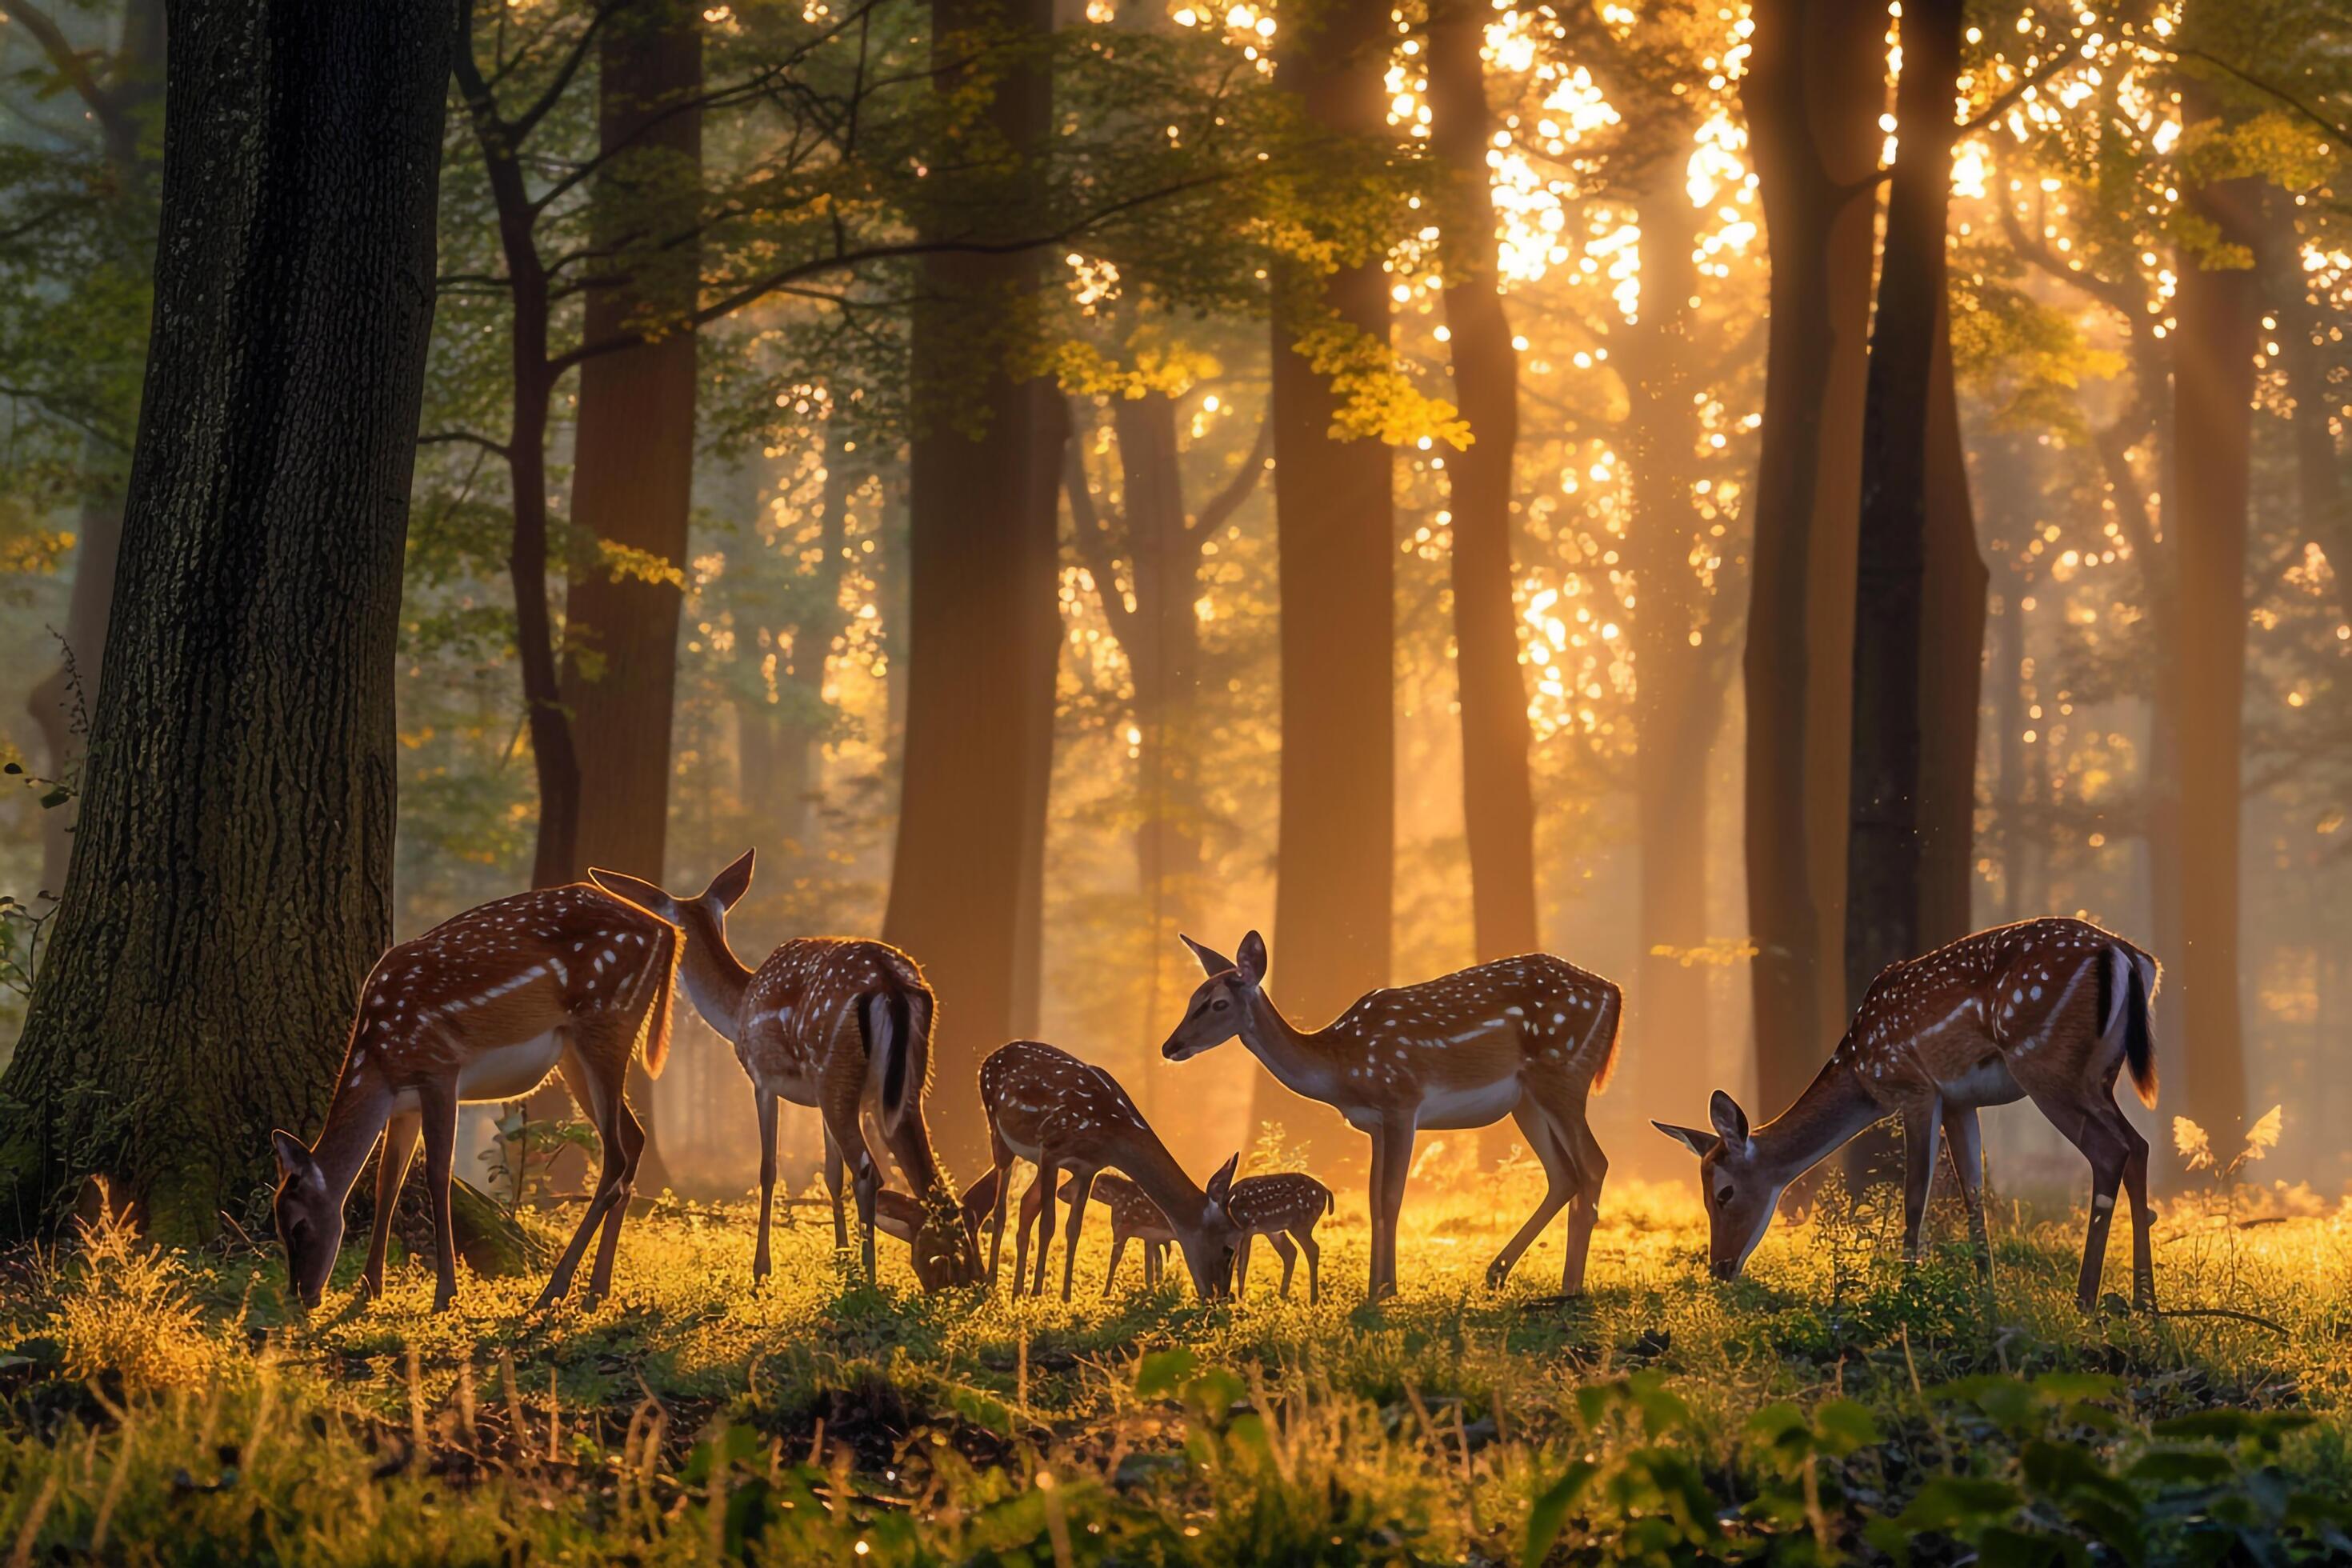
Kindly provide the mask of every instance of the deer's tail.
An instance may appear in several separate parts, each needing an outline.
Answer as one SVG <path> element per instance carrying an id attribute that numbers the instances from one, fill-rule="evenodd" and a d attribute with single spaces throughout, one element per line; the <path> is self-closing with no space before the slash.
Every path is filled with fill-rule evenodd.
<path id="1" fill-rule="evenodd" d="M 1605 1091 L 1618 1062 L 1622 1043 L 1622 991 L 1616 984 L 1609 984 L 1589 1038 L 1601 1042 L 1602 1053 L 1591 1082 L 1591 1093 L 1597 1094 Z"/>
<path id="2" fill-rule="evenodd" d="M 682 950 L 679 929 L 666 921 L 657 921 L 658 931 L 653 939 L 654 949 L 648 969 L 653 993 L 644 1008 L 637 1028 L 635 1045 L 649 1078 L 658 1079 L 664 1069 L 671 1045 L 677 978 Z"/>
<path id="3" fill-rule="evenodd" d="M 929 989 L 919 982 L 895 982 L 868 996 L 862 1016 L 866 1030 L 869 1057 L 881 1069 L 880 1100 L 885 1131 L 897 1132 L 909 1107 L 919 1101 L 928 1083 L 930 1036 L 935 1004 Z"/>
<path id="4" fill-rule="evenodd" d="M 2161 968 L 2151 955 L 2119 942 L 2109 950 L 2109 961 L 2100 969 L 2102 1035 L 2111 1037 L 2120 1027 L 2126 1065 L 2142 1104 L 2153 1109 L 2158 1101 L 2158 1081 L 2150 1006 L 2160 982 Z"/>

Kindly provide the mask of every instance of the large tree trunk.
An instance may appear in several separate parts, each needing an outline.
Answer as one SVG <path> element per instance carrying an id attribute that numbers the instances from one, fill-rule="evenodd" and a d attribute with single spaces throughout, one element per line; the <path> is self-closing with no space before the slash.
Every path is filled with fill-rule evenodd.
<path id="1" fill-rule="evenodd" d="M 933 1044 L 933 1124 L 944 1162 L 970 1169 L 982 1158 L 985 1128 L 977 1101 L 977 1066 L 1035 1005 L 1045 811 L 1060 629 L 1056 577 L 1061 401 L 1049 382 L 1013 380 L 996 329 L 1036 280 L 1035 256 L 941 253 L 926 258 L 912 331 L 915 424 L 910 447 L 909 619 L 901 809 L 884 936 L 921 962 L 942 1000 Z M 1051 30 L 1050 0 L 933 0 L 933 47 L 944 91 L 969 83 L 971 58 L 1008 27 L 1015 38 Z M 1049 132 L 1050 81 L 1039 61 L 992 61 L 984 131 L 1031 155 Z M 971 202 L 939 220 L 960 235 L 985 237 L 1022 209 L 1025 174 L 1014 171 L 1000 203 Z"/>
<path id="2" fill-rule="evenodd" d="M 97 707 L 82 824 L 58 926 L 20 1047 L 1 1084 L 0 1225 L 20 1232 L 52 1215 L 70 1182 L 104 1172 L 169 1240 L 211 1235 L 223 1209 L 244 1211 L 267 1177 L 270 1127 L 310 1128 L 331 1088 L 359 982 L 390 939 L 395 765 L 394 671 L 408 496 L 434 295 L 435 213 L 453 15 L 439 0 L 222 4 L 173 8 L 156 314 L 118 575 L 110 672 Z"/>
<path id="3" fill-rule="evenodd" d="M 1513 469 L 1517 421 L 1517 353 L 1499 288 L 1488 164 L 1493 120 L 1486 96 L 1482 49 L 1488 6 L 1470 0 L 1442 0 L 1432 8 L 1427 35 L 1433 146 L 1444 169 L 1438 213 L 1445 265 L 1444 302 L 1455 400 L 1470 426 L 1474 444 L 1447 459 L 1456 676 L 1461 710 L 1465 830 L 1471 871 L 1475 952 L 1484 962 L 1540 948 L 1535 871 L 1535 812 L 1529 778 L 1530 734 L 1514 598 Z"/>
<path id="4" fill-rule="evenodd" d="M 1826 870 L 1816 845 L 1825 818 L 1843 823 L 1844 723 L 1845 640 L 1832 632 L 1852 612 L 1849 583 L 1872 228 L 1868 175 L 1877 153 L 1876 115 L 1884 99 L 1880 43 L 1884 11 L 1856 0 L 1775 0 L 1760 8 L 1744 96 L 1766 215 L 1771 268 L 1766 398 L 1758 475 L 1750 503 L 1755 540 L 1746 653 L 1746 844 L 1759 1110 L 1768 1116 L 1793 1100 L 1815 1074 L 1823 1052 L 1823 985 L 1838 971 L 1823 963 L 1824 918 L 1816 881 Z"/>
<path id="5" fill-rule="evenodd" d="M 580 367 L 572 521 L 588 537 L 630 553 L 624 561 L 581 560 L 571 575 L 562 646 L 562 700 L 577 759 L 580 799 L 563 880 L 579 879 L 592 865 L 660 882 L 664 879 L 678 629 L 693 484 L 697 388 L 697 334 L 676 329 L 644 343 L 589 359 Z M 608 163 L 599 181 L 597 229 L 602 245 L 621 252 L 698 222 L 690 196 L 700 155 L 700 111 L 677 107 L 698 94 L 703 73 L 698 0 L 654 0 L 630 6 L 606 26 L 599 55 L 599 142 Z M 638 316 L 690 313 L 698 251 L 688 246 L 663 257 L 674 272 L 655 279 L 599 279 L 584 302 L 584 342 L 606 341 L 639 324 Z M 654 1085 L 640 1061 L 629 1062 L 627 1094 L 646 1131 L 637 1182 L 649 1194 L 669 1185 L 653 1109 Z M 552 846 L 542 858 L 551 868 L 564 849 Z"/>
<path id="6" fill-rule="evenodd" d="M 2247 266 L 2210 268 L 2185 247 L 2177 264 L 2173 381 L 2176 429 L 2197 437 L 2176 443 L 2179 695 L 2177 769 L 2181 821 L 2193 826 L 2179 842 L 2182 951 L 2179 962 L 2186 1030 L 2184 1111 L 2223 1143 L 2237 1137 L 2246 1107 L 2239 987 L 2241 758 L 2246 645 L 2245 561 L 2251 470 L 2252 362 L 2260 327 L 2260 279 Z M 2186 192 L 2186 205 L 2228 243 L 2252 248 L 2258 244 L 2256 182 L 2233 179 Z M 2192 125 L 2213 113 L 2205 91 L 2192 81 L 2184 85 L 2184 121 Z"/>
<path id="7" fill-rule="evenodd" d="M 1298 336 L 1329 313 L 1385 348 L 1390 340 L 1387 276 L 1373 258 L 1318 280 L 1296 267 L 1278 268 L 1274 292 L 1271 395 L 1280 590 L 1282 745 L 1273 973 L 1280 994 L 1300 1019 L 1319 1024 L 1391 976 L 1394 823 L 1392 454 L 1374 438 L 1336 439 L 1333 389 L 1299 352 Z M 1275 79 L 1313 126 L 1337 135 L 1385 135 L 1386 10 L 1325 0 L 1290 33 Z M 1329 1132 L 1329 1119 L 1261 1077 L 1255 1120 L 1278 1119 L 1310 1135 Z"/>
<path id="8" fill-rule="evenodd" d="M 48 776 L 64 780 L 74 773 L 86 725 L 98 698 L 122 522 L 119 449 L 93 439 L 85 444 L 85 483 L 92 487 L 79 510 L 74 574 L 59 664 L 35 685 L 28 696 L 26 710 L 42 734 Z M 151 121 L 163 90 L 165 22 L 163 0 L 130 0 L 109 86 L 89 89 L 101 93 L 108 108 L 102 130 L 116 201 L 142 209 L 154 199 L 156 169 Z M 38 892 L 54 900 L 64 888 L 79 802 L 73 797 L 43 814 L 43 858 Z M 136 262 L 141 272 L 152 271 L 152 233 L 142 232 Z"/>
<path id="9" fill-rule="evenodd" d="M 1958 69 L 1961 0 L 1912 0 L 1902 19 L 1903 68 L 1896 99 L 1900 155 L 1893 174 L 1868 363 L 1853 629 L 1844 953 L 1844 1010 L 1856 1010 L 1878 973 L 1927 946 L 1928 837 L 1958 837 L 1963 935 L 1974 758 L 1974 709 L 1985 575 L 1974 544 L 1950 375 L 1946 260 L 1954 82 Z M 1848 1147 L 1848 1169 L 1859 1179 L 1886 1174 L 1896 1151 L 1891 1133 L 1859 1136 Z M 1949 920 L 1954 890 L 1945 877 L 1937 888 L 1939 918 Z M 1965 698 L 1966 738 L 1946 710 Z M 1958 779 L 1933 776 L 1931 764 L 1962 771 Z"/>

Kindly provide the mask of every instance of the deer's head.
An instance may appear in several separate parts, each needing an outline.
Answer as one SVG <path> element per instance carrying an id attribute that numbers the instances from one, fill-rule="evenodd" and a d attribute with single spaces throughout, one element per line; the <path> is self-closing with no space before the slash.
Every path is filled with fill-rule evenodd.
<path id="1" fill-rule="evenodd" d="M 274 1131 L 271 1136 L 280 1177 L 273 1205 L 276 1228 L 287 1252 L 289 1281 L 306 1309 L 317 1309 L 339 1253 L 344 1228 L 341 1197 L 331 1193 L 323 1172 L 301 1140 L 284 1131 Z"/>
<path id="2" fill-rule="evenodd" d="M 747 892 L 751 881 L 756 851 L 749 850 L 719 873 L 698 895 L 682 900 L 654 883 L 626 874 L 593 868 L 588 871 L 589 879 L 601 889 L 662 917 L 683 930 L 690 944 L 724 945 L 726 915 Z"/>
<path id="3" fill-rule="evenodd" d="M 1182 1061 L 1239 1036 L 1258 995 L 1267 968 L 1267 951 L 1263 937 L 1254 930 L 1244 937 L 1236 960 L 1224 958 L 1187 936 L 1181 938 L 1202 966 L 1207 978 L 1198 986 L 1187 1005 L 1186 1015 L 1163 1046 L 1163 1057 L 1170 1061 Z"/>
<path id="4" fill-rule="evenodd" d="M 1170 1214 L 1166 1216 L 1199 1295 L 1205 1300 L 1230 1295 L 1237 1234 L 1225 1206 L 1240 1155 L 1237 1151 L 1212 1175 L 1204 1190 L 1202 1208 L 1194 1214 Z"/>
<path id="5" fill-rule="evenodd" d="M 1653 1125 L 1699 1155 L 1702 1195 L 1710 1224 L 1709 1263 L 1714 1277 L 1727 1280 L 1736 1279 L 1771 1223 L 1785 1182 L 1767 1170 L 1749 1131 L 1748 1117 L 1728 1094 L 1717 1089 L 1710 1102 L 1711 1131 L 1654 1121 Z"/>

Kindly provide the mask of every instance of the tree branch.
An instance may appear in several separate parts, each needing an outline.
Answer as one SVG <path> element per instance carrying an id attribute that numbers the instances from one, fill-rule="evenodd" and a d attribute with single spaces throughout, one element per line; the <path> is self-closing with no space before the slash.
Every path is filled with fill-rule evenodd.
<path id="1" fill-rule="evenodd" d="M 5 19 L 16 21 L 31 34 L 51 63 L 98 119 L 110 142 L 128 141 L 134 133 L 126 121 L 115 95 L 98 80 L 82 54 L 76 50 L 58 25 L 36 5 L 12 3 L 6 7 Z"/>
<path id="2" fill-rule="evenodd" d="M 1196 541 L 1204 540 L 1225 524 L 1260 484 L 1272 447 L 1271 418 L 1262 418 L 1257 433 L 1241 468 L 1203 507 L 1189 531 Z"/>

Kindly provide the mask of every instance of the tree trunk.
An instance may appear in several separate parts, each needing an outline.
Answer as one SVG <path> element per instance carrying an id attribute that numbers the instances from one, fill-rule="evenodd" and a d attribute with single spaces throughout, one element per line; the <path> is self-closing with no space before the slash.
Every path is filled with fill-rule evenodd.
<path id="1" fill-rule="evenodd" d="M 2173 380 L 2176 429 L 2198 435 L 2175 446 L 2179 567 L 2179 801 L 2182 822 L 2195 826 L 2179 838 L 2183 951 L 2179 961 L 2187 1034 L 2184 1111 L 2223 1144 L 2236 1140 L 2242 1123 L 2246 1094 L 2239 994 L 2241 761 L 2246 643 L 2245 561 L 2251 470 L 2252 363 L 2260 325 L 2260 279 L 2248 266 L 2210 268 L 2185 247 L 2177 264 Z M 2232 179 L 2188 191 L 2185 205 L 2228 243 L 2252 248 L 2258 242 L 2255 181 Z M 2206 89 L 2190 81 L 2183 87 L 2184 122 L 2193 125 L 2213 113 Z"/>
<path id="2" fill-rule="evenodd" d="M 1538 950 L 1534 809 L 1528 766 L 1530 734 L 1514 598 L 1513 468 L 1517 420 L 1517 353 L 1499 288 L 1487 154 L 1493 126 L 1484 81 L 1484 26 L 1492 8 L 1470 0 L 1443 0 L 1432 7 L 1427 33 L 1432 144 L 1443 167 L 1438 218 L 1444 249 L 1444 300 L 1455 400 L 1471 428 L 1473 446 L 1447 458 L 1456 678 L 1461 709 L 1465 819 L 1471 873 L 1475 956 L 1486 961 Z"/>
<path id="3" fill-rule="evenodd" d="M 1298 351 L 1298 336 L 1330 313 L 1383 347 L 1391 341 L 1386 275 L 1375 258 L 1317 279 L 1293 265 L 1277 268 L 1274 291 L 1271 396 L 1279 568 L 1282 740 L 1273 973 L 1280 994 L 1299 1019 L 1318 1025 L 1391 977 L 1393 874 L 1393 526 L 1391 451 L 1372 438 L 1338 439 L 1331 432 L 1338 407 L 1330 386 Z M 1387 11 L 1330 0 L 1304 18 L 1284 50 L 1275 84 L 1295 97 L 1307 121 L 1329 134 L 1385 136 Z M 1329 1132 L 1329 1121 L 1264 1077 L 1259 1079 L 1254 1120 L 1281 1119 L 1309 1136 Z"/>
<path id="4" fill-rule="evenodd" d="M 1034 1006 L 1045 808 L 1060 632 L 1057 595 L 1060 397 L 1048 382 L 1012 378 L 998 330 L 1039 276 L 1035 255 L 933 254 L 926 258 L 911 337 L 915 409 L 910 451 L 910 533 L 906 718 L 898 829 L 884 935 L 919 961 L 943 1000 L 933 1038 L 933 1123 L 944 1162 L 969 1169 L 982 1158 L 985 1131 L 977 1100 L 977 1065 Z M 991 34 L 1011 27 L 1016 39 L 1051 31 L 1048 0 L 933 0 L 933 51 L 944 91 L 964 85 Z M 1039 146 L 1049 132 L 1050 80 L 1039 63 L 1026 59 L 989 64 L 985 129 L 1018 153 Z M 972 203 L 935 221 L 964 234 L 990 234 L 1019 209 L 1029 174 L 1016 169 L 993 214 Z"/>
<path id="5" fill-rule="evenodd" d="M 562 647 L 562 697 L 577 758 L 580 803 L 565 881 L 582 878 L 592 865 L 660 882 L 664 879 L 679 619 L 693 488 L 697 389 L 697 334 L 676 329 L 638 345 L 591 358 L 580 367 L 572 521 L 586 536 L 632 552 L 632 564 L 583 560 L 571 575 Z M 660 220 L 692 187 L 700 164 L 700 111 L 675 107 L 698 94 L 702 78 L 699 4 L 656 0 L 633 6 L 606 26 L 599 55 L 599 144 L 608 163 L 596 190 L 599 242 L 620 252 L 646 243 L 648 226 L 665 232 L 691 226 L 691 205 L 676 223 Z M 584 301 L 584 342 L 604 342 L 638 324 L 637 318 L 691 312 L 698 251 L 690 246 L 664 258 L 677 274 L 658 279 L 598 279 Z M 626 1092 L 646 1131 L 637 1175 L 641 1190 L 656 1194 L 670 1184 L 653 1107 L 654 1082 L 633 1057 Z M 680 580 L 647 580 L 666 568 Z"/>
<path id="6" fill-rule="evenodd" d="M 1749 507 L 1755 539 L 1744 675 L 1747 704 L 1746 844 L 1759 1110 L 1768 1116 L 1792 1100 L 1814 1075 L 1823 1052 L 1823 918 L 1817 892 L 1816 819 L 1834 799 L 1842 821 L 1843 784 L 1815 788 L 1827 747 L 1818 732 L 1826 703 L 1816 666 L 1833 666 L 1837 690 L 1844 688 L 1843 640 L 1826 640 L 1816 657 L 1815 598 L 1837 610 L 1851 605 L 1851 595 L 1835 593 L 1853 532 L 1849 498 L 1860 433 L 1858 390 L 1872 228 L 1869 187 L 1853 187 L 1876 160 L 1876 114 L 1884 97 L 1879 50 L 1884 12 L 1856 0 L 1774 0 L 1759 12 L 1743 97 L 1767 218 L 1771 269 L 1766 397 L 1758 475 Z"/>
<path id="7" fill-rule="evenodd" d="M 1899 157 L 1892 177 L 1868 363 L 1853 630 L 1844 948 L 1844 1011 L 1855 1011 L 1881 970 L 1926 950 L 1930 877 L 1927 845 L 1933 831 L 1948 861 L 1955 832 L 1961 863 L 1958 889 L 1964 935 L 1974 755 L 1974 708 L 1985 574 L 1976 552 L 1950 381 L 1946 269 L 1953 91 L 1959 61 L 1961 0 L 1913 0 L 1904 12 L 1897 108 Z M 1891 1131 L 1865 1133 L 1847 1144 L 1847 1169 L 1859 1184 L 1893 1173 L 1898 1150 Z M 1937 877 L 1937 917 L 1950 919 L 1954 888 Z M 1966 699 L 1966 741 L 1947 707 Z M 1929 764 L 1966 770 L 1962 778 L 1934 777 Z"/>
<path id="8" fill-rule="evenodd" d="M 1917 637 L 1920 649 L 1919 879 L 1916 945 L 1922 952 L 1968 935 L 1974 928 L 1975 822 L 1990 577 L 1976 531 L 1950 351 L 1948 313 L 1939 315 L 1929 392 L 1926 534 L 1927 594 Z"/>
<path id="9" fill-rule="evenodd" d="M 171 10 L 165 164 L 152 342 L 125 515 L 109 675 L 94 714 L 89 785 L 64 904 L 22 1042 L 3 1080 L 0 1224 L 20 1233 L 52 1216 L 68 1184 L 93 1171 L 109 1174 L 164 1240 L 208 1237 L 224 1209 L 246 1211 L 268 1173 L 268 1131 L 312 1127 L 330 1089 L 359 983 L 390 939 L 395 765 L 394 675 L 407 503 L 432 309 L 436 203 L 453 15 L 433 0 L 289 5 L 221 3 Z"/>

